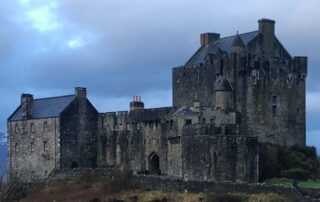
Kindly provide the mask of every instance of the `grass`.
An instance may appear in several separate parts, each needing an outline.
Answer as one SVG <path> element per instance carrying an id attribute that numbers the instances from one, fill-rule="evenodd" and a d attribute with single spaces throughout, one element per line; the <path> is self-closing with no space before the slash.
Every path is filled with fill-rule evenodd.
<path id="1" fill-rule="evenodd" d="M 214 201 L 221 202 L 227 201 L 238 202 L 269 202 L 273 201 L 282 202 L 289 202 L 289 200 L 284 196 L 274 193 L 261 193 L 257 194 L 237 193 L 195 193 L 177 192 L 155 191 L 149 191 L 137 188 L 131 188 L 118 190 L 111 190 L 109 186 L 114 186 L 104 180 L 95 180 L 85 181 L 82 179 L 77 180 L 55 180 L 44 186 L 44 185 L 37 187 L 30 192 L 27 197 L 18 201 L 25 202 L 53 202 L 74 201 L 81 202 L 83 201 L 100 202 L 104 201 L 109 202 L 181 202 L 179 201 L 188 202 L 210 202 Z"/>
<path id="2" fill-rule="evenodd" d="M 276 185 L 280 185 L 289 187 L 293 185 L 292 184 L 293 180 L 292 179 L 284 178 L 271 178 L 273 179 L 268 179 L 264 181 L 265 184 Z M 308 181 L 304 181 L 298 182 L 298 187 L 307 188 L 320 188 L 320 180 L 306 180 Z"/>

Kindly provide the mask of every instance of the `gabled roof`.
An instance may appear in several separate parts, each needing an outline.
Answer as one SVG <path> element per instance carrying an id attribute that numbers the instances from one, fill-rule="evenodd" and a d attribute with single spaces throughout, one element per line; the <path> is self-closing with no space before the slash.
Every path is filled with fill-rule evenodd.
<path id="1" fill-rule="evenodd" d="M 55 117 L 59 116 L 62 111 L 74 100 L 75 96 L 76 95 L 65 95 L 67 96 L 51 97 L 47 98 L 35 99 L 33 100 L 31 105 L 30 114 L 31 118 L 36 118 L 34 119 L 40 118 L 44 118 Z M 15 121 L 22 120 L 22 113 L 21 104 L 14 113 L 9 117 L 8 121 Z"/>
<path id="2" fill-rule="evenodd" d="M 174 112 L 173 111 L 172 115 L 193 115 L 197 114 L 197 113 L 191 110 L 186 106 L 183 106 L 179 108 Z"/>
<path id="3" fill-rule="evenodd" d="M 189 65 L 203 63 L 204 59 L 207 54 L 216 54 L 216 53 L 219 49 L 228 53 L 230 53 L 233 41 L 237 35 L 221 38 L 205 46 L 202 46 L 189 60 L 185 65 Z M 242 41 L 245 46 L 257 36 L 258 36 L 259 32 L 260 31 L 255 31 L 251 32 L 245 33 L 238 35 L 240 36 Z"/>

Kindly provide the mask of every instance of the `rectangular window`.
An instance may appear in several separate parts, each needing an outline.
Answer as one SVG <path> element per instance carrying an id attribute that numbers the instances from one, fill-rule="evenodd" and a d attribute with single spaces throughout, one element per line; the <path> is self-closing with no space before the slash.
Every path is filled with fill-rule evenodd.
<path id="1" fill-rule="evenodd" d="M 34 132 L 35 131 L 34 127 L 34 123 L 30 123 L 30 128 L 31 132 Z"/>
<path id="2" fill-rule="evenodd" d="M 206 119 L 204 118 L 202 118 L 202 124 L 206 124 Z"/>
<path id="3" fill-rule="evenodd" d="M 190 119 L 186 119 L 186 125 L 191 125 L 192 124 L 192 120 Z"/>
<path id="4" fill-rule="evenodd" d="M 15 152 L 19 151 L 18 150 L 18 143 L 16 143 L 15 146 Z"/>
<path id="5" fill-rule="evenodd" d="M 272 96 L 272 103 L 274 103 L 274 105 L 277 101 L 277 96 Z"/>
<path id="6" fill-rule="evenodd" d="M 44 151 L 48 150 L 47 149 L 47 141 L 44 141 L 43 144 Z"/>
<path id="7" fill-rule="evenodd" d="M 34 151 L 34 142 L 31 142 L 31 151 Z"/>
<path id="8" fill-rule="evenodd" d="M 277 112 L 275 111 L 277 110 L 275 104 L 272 108 L 272 114 L 275 115 L 276 115 Z"/>
<path id="9" fill-rule="evenodd" d="M 19 127 L 17 123 L 15 126 L 15 132 L 18 133 L 19 133 Z"/>
<path id="10" fill-rule="evenodd" d="M 44 131 L 47 131 L 48 129 L 48 125 L 46 120 L 44 123 Z"/>
<path id="11" fill-rule="evenodd" d="M 214 119 L 210 119 L 210 123 L 213 124 L 214 123 Z"/>

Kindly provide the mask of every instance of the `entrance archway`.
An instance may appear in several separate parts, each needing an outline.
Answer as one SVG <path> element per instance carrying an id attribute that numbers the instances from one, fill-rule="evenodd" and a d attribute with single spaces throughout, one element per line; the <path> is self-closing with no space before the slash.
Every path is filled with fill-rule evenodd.
<path id="1" fill-rule="evenodd" d="M 154 152 L 150 154 L 149 159 L 149 173 L 152 174 L 160 175 L 161 173 L 160 167 L 159 156 L 155 153 Z"/>

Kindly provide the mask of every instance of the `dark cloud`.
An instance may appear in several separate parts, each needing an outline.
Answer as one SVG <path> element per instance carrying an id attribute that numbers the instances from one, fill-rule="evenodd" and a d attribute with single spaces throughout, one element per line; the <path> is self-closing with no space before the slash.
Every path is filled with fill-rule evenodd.
<path id="1" fill-rule="evenodd" d="M 0 0 L 0 89 L 5 98 L 0 101 L 1 112 L 0 117 L 0 131 L 5 131 L 6 119 L 18 105 L 20 93 L 25 92 L 33 93 L 37 97 L 53 96 L 73 93 L 74 86 L 83 86 L 88 88 L 88 94 L 94 104 L 100 111 L 125 110 L 133 94 L 143 95 L 147 106 L 151 107 L 167 105 L 171 105 L 171 67 L 184 64 L 187 60 L 199 46 L 199 33 L 204 32 L 219 32 L 223 36 L 234 34 L 238 30 L 242 32 L 257 30 L 257 20 L 263 17 L 276 19 L 276 35 L 292 55 L 305 55 L 309 57 L 309 71 L 307 83 L 308 99 L 308 130 L 313 138 L 316 131 L 320 129 L 316 123 L 318 104 L 313 100 L 320 99 L 320 83 L 318 79 L 319 74 L 320 56 L 317 51 L 320 46 L 320 15 L 317 9 L 320 5 L 319 1 L 315 0 L 300 1 L 296 0 L 273 1 L 240 1 L 232 0 L 227 2 L 203 0 L 198 1 L 184 0 L 173 1 L 163 0 L 147 1 L 139 0 L 135 1 L 123 0 L 114 1 L 86 0 L 22 0 L 10 1 Z"/>

